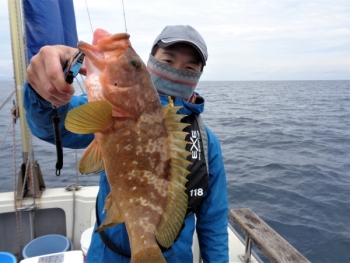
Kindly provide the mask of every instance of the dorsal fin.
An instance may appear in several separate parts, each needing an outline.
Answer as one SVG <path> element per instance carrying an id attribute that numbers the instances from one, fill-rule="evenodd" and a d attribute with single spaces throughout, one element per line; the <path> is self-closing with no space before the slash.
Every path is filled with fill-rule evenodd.
<path id="1" fill-rule="evenodd" d="M 170 170 L 170 179 L 166 204 L 161 220 L 156 230 L 156 239 L 161 246 L 168 248 L 173 243 L 181 228 L 187 209 L 188 197 L 184 190 L 186 190 L 185 185 L 187 181 L 186 177 L 190 172 L 185 168 L 192 163 L 185 158 L 192 153 L 185 150 L 185 145 L 189 143 L 185 141 L 186 133 L 181 130 L 190 124 L 185 124 L 179 122 L 185 115 L 176 114 L 180 107 L 172 107 L 168 105 L 163 107 L 163 111 L 164 123 L 167 131 L 169 144 L 171 153 Z"/>

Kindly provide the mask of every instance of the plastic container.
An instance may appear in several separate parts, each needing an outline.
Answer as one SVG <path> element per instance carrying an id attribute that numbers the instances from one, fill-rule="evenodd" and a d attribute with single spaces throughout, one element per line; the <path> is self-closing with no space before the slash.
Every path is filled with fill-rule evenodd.
<path id="1" fill-rule="evenodd" d="M 81 250 L 77 250 L 73 251 L 62 252 L 51 254 L 34 257 L 24 259 L 19 263 L 56 263 L 84 263 L 83 260 L 83 256 Z"/>
<path id="2" fill-rule="evenodd" d="M 3 263 L 17 263 L 17 260 L 15 256 L 10 253 L 6 252 L 0 252 L 0 262 Z"/>
<path id="3" fill-rule="evenodd" d="M 22 252 L 22 254 L 23 258 L 27 258 L 45 255 L 54 253 L 65 252 L 69 250 L 71 246 L 71 243 L 69 239 L 61 235 L 46 235 L 35 239 L 28 243 L 24 248 Z"/>
<path id="4" fill-rule="evenodd" d="M 80 242 L 81 244 L 81 249 L 83 253 L 84 259 L 84 263 L 91 241 L 91 239 L 93 232 L 94 227 L 92 227 L 87 229 L 82 233 L 82 234 Z"/>

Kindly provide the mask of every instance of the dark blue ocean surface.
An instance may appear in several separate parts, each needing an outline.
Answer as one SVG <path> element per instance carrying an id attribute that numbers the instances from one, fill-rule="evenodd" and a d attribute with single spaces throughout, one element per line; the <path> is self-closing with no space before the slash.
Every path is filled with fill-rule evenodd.
<path id="1" fill-rule="evenodd" d="M 196 90 L 207 99 L 203 117 L 205 122 L 216 134 L 221 143 L 227 176 L 230 209 L 247 207 L 251 209 L 312 262 L 328 263 L 349 262 L 350 232 L 350 81 L 266 81 L 262 82 L 201 82 Z M 61 177 L 55 176 L 55 148 L 34 138 L 35 157 L 41 165 L 47 187 L 64 187 L 76 181 L 75 160 L 76 151 L 64 149 L 64 166 Z M 0 192 L 13 190 L 13 175 L 12 136 L 11 129 L 0 152 L 0 160 L 1 177 Z M 0 140 L 2 140 L 11 119 L 9 114 L 10 102 L 0 112 Z M 79 176 L 80 185 L 97 185 L 98 175 Z M 12 83 L 0 83 L 1 98 L 0 105 L 14 87 Z M 19 125 L 16 124 L 16 148 L 17 172 L 21 159 Z M 77 151 L 77 159 L 81 157 L 81 151 Z"/>

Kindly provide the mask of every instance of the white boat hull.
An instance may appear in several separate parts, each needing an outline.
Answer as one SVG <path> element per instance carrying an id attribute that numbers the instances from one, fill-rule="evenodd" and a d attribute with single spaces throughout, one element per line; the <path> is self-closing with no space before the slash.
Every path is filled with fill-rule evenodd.
<path id="1" fill-rule="evenodd" d="M 35 220 L 41 221 L 40 228 L 47 228 L 39 230 L 35 225 L 35 230 L 36 234 L 62 234 L 71 240 L 73 244 L 74 250 L 80 250 L 81 246 L 80 241 L 82 233 L 95 224 L 95 205 L 98 188 L 97 186 L 82 187 L 79 191 L 67 191 L 62 188 L 45 189 L 41 198 L 37 198 L 35 202 L 39 207 Z M 5 193 L 0 193 L 0 232 L 5 234 L 8 229 L 14 230 L 12 235 L 0 240 L 0 251 L 7 251 L 18 256 L 21 252 L 19 248 L 16 222 L 15 218 L 14 195 L 12 191 Z M 244 255 L 244 245 L 230 226 L 228 226 L 229 234 L 230 262 L 241 262 L 237 255 Z M 29 228 L 30 228 L 29 212 L 21 212 L 21 229 L 20 234 L 23 241 L 23 246 L 31 240 Z M 197 235 L 195 234 L 192 248 L 194 255 L 194 263 L 201 263 Z M 33 198 L 27 198 L 23 200 L 22 206 L 29 206 L 33 204 Z M 253 257 L 251 262 L 259 262 Z M 10 243 L 8 239 L 12 239 Z"/>

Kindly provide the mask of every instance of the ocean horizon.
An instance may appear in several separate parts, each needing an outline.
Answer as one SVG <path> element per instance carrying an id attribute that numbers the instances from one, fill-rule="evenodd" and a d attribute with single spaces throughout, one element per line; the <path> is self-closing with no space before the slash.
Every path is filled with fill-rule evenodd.
<path id="1" fill-rule="evenodd" d="M 229 209 L 248 207 L 312 262 L 328 263 L 348 261 L 348 250 L 350 246 L 350 119 L 350 80 L 294 80 L 286 81 L 274 80 L 272 81 L 200 81 L 196 91 L 205 98 L 205 111 L 202 116 L 205 123 L 217 136 L 221 144 L 227 178 Z M 64 149 L 64 166 L 59 177 L 55 175 L 56 151 L 54 146 L 33 137 L 34 153 L 43 173 L 46 187 L 64 187 L 77 181 L 76 161 L 80 158 L 82 150 Z M 14 167 L 18 173 L 21 162 L 21 152 L 19 126 L 17 121 L 15 135 L 10 128 L 0 152 L 0 161 L 1 177 L 0 192 L 13 191 Z M 0 112 L 0 141 L 3 138 L 11 122 L 10 110 L 14 95 Z M 10 81 L 0 81 L 1 105 L 14 89 L 14 83 Z M 79 183 L 84 186 L 98 185 L 99 175 L 79 175 Z M 16 145 L 14 152 L 13 141 Z"/>

